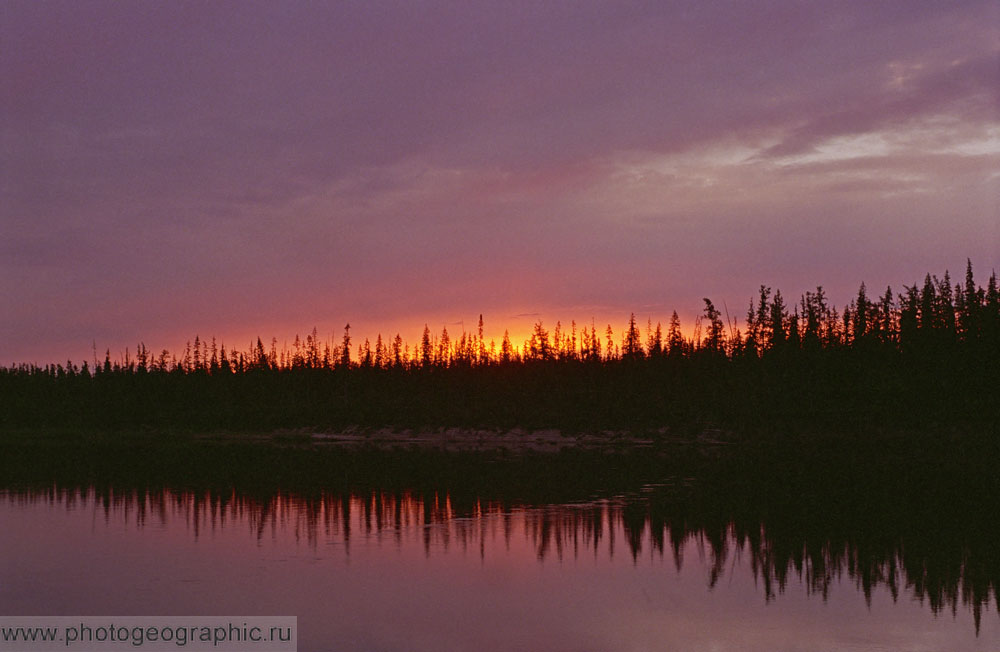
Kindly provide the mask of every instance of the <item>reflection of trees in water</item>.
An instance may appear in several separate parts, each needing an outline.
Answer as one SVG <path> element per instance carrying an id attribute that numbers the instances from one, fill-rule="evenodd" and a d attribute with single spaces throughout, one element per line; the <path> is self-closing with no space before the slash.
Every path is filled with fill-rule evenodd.
<path id="1" fill-rule="evenodd" d="M 539 560 L 627 554 L 635 563 L 646 554 L 670 559 L 679 571 L 687 553 L 695 549 L 707 568 L 707 584 L 711 589 L 737 565 L 748 564 L 767 602 L 796 582 L 826 600 L 832 587 L 846 575 L 870 603 L 874 587 L 887 588 L 894 601 L 908 593 L 937 613 L 963 605 L 971 609 L 977 632 L 992 591 L 994 605 L 1000 612 L 1000 560 L 995 550 L 995 523 L 972 523 L 962 531 L 930 528 L 923 523 L 888 523 L 882 528 L 850 526 L 831 505 L 809 522 L 788 514 L 769 517 L 694 509 L 670 496 L 653 493 L 576 504 L 533 506 L 518 503 L 464 498 L 443 493 L 387 492 L 248 495 L 229 491 L 116 490 L 111 488 L 49 488 L 42 490 L 7 491 L 5 501 L 16 504 L 44 503 L 69 510 L 94 509 L 109 522 L 117 518 L 140 527 L 183 524 L 196 538 L 223 528 L 243 528 L 259 539 L 290 535 L 311 546 L 338 541 L 350 555 L 350 544 L 359 540 L 398 546 L 421 545 L 427 555 L 456 549 L 486 557 L 491 545 L 510 547 L 513 538 L 528 542 Z"/>

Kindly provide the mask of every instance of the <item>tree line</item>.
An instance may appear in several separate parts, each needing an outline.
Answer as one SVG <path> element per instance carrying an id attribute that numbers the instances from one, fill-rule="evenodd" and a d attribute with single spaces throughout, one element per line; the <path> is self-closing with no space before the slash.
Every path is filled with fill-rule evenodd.
<path id="1" fill-rule="evenodd" d="M 839 412 L 841 423 L 885 422 L 902 413 L 917 421 L 975 420 L 994 406 L 987 388 L 996 380 L 1000 357 L 1000 291 L 994 271 L 985 287 L 976 284 L 970 260 L 963 282 L 927 274 L 923 282 L 871 295 L 863 283 L 854 298 L 840 309 L 831 304 L 822 286 L 804 293 L 797 302 L 786 302 L 780 291 L 762 285 L 749 305 L 742 325 L 728 318 L 708 299 L 688 336 L 675 310 L 666 326 L 649 320 L 641 326 L 633 313 L 624 331 L 557 322 L 551 332 L 539 319 L 527 340 L 516 346 L 506 331 L 499 344 L 485 337 L 482 316 L 475 331 L 452 336 L 446 327 L 436 335 L 425 325 L 420 341 L 411 345 L 400 336 L 355 342 L 348 325 L 339 341 L 321 340 L 316 329 L 279 350 L 275 338 L 267 345 L 259 338 L 243 351 L 197 337 L 180 352 L 150 352 L 143 343 L 114 359 L 107 350 L 101 363 L 21 364 L 0 368 L 0 425 L 19 427 L 42 425 L 249 427 L 376 425 L 556 426 L 577 429 L 719 422 L 739 426 L 766 425 L 777 417 L 826 419 Z"/>

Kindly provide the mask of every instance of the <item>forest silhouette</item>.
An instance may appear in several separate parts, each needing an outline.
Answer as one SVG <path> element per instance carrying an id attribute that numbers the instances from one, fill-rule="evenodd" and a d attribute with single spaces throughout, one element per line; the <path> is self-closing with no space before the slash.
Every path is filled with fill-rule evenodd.
<path id="1" fill-rule="evenodd" d="M 763 285 L 751 301 L 742 325 L 725 318 L 708 297 L 690 335 L 685 337 L 676 311 L 667 324 L 638 323 L 633 313 L 624 332 L 558 322 L 551 331 L 538 320 L 528 341 L 516 346 L 506 334 L 499 344 L 484 338 L 482 317 L 475 333 L 433 335 L 426 325 L 420 341 L 411 345 L 399 337 L 354 343 L 348 325 L 338 343 L 321 342 L 316 329 L 287 348 L 258 339 L 243 351 L 197 337 L 180 353 L 151 353 L 143 343 L 113 359 L 110 351 L 94 363 L 20 364 L 0 369 L 0 428 L 162 428 L 244 430 L 287 428 L 399 427 L 554 428 L 576 432 L 615 429 L 697 428 L 709 425 L 741 430 L 774 430 L 782 428 L 938 428 L 959 425 L 996 426 L 996 387 L 1000 386 L 1000 292 L 995 271 L 984 288 L 975 283 L 970 260 L 963 282 L 953 283 L 949 274 L 871 296 L 864 284 L 850 303 L 838 311 L 820 286 L 788 304 L 781 293 Z"/>

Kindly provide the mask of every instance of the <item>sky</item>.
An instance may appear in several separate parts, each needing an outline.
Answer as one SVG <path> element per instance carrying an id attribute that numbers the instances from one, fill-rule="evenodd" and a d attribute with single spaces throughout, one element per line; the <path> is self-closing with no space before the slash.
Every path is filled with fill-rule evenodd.
<path id="1" fill-rule="evenodd" d="M 423 328 L 471 331 L 482 313 L 488 338 L 526 333 L 534 321 L 623 326 L 629 315 L 666 323 L 674 309 L 689 328 L 707 296 L 740 320 L 761 283 L 781 290 L 787 300 L 821 284 L 838 307 L 849 301 L 862 281 L 879 292 L 922 281 L 925 273 L 961 278 L 969 258 L 982 284 L 1000 261 L 1000 3 L 985 1 L 656 2 L 46 2 L 3 0 L 0 17 L 0 364 L 91 359 L 93 349 L 119 354 L 127 347 L 179 350 L 197 335 L 246 349 L 255 336 L 287 342 L 316 328 L 322 338 L 338 338 L 348 321 L 357 339 L 397 333 L 416 343 Z"/>

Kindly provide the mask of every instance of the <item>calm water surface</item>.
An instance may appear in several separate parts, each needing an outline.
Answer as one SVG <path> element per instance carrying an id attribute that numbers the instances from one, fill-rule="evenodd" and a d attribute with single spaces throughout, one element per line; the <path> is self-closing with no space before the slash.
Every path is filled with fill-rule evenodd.
<path id="1" fill-rule="evenodd" d="M 850 534 L 839 539 L 806 523 L 792 534 L 782 522 L 717 518 L 671 498 L 685 481 L 670 477 L 628 493 L 553 504 L 452 496 L 448 491 L 379 490 L 245 493 L 235 489 L 194 490 L 100 486 L 10 488 L 0 494 L 0 613 L 12 615 L 297 615 L 301 650 L 1000 650 L 995 578 L 970 570 L 977 562 L 969 551 L 909 550 L 904 536 L 877 544 Z"/>

